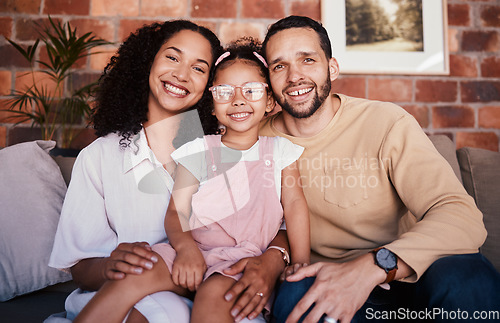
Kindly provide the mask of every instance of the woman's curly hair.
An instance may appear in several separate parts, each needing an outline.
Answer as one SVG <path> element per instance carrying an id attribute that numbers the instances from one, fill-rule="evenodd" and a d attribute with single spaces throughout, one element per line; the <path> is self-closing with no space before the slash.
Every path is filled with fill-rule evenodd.
<path id="1" fill-rule="evenodd" d="M 183 30 L 190 30 L 198 33 L 207 39 L 211 45 L 213 61 L 219 56 L 221 51 L 220 41 L 214 33 L 208 29 L 186 20 L 173 20 L 162 23 L 154 23 L 141 28 L 127 38 L 109 62 L 99 80 L 99 85 L 96 95 L 96 104 L 92 114 L 92 122 L 97 136 L 104 136 L 110 133 L 117 133 L 123 137 L 120 141 L 120 146 L 128 146 L 132 137 L 142 129 L 142 124 L 147 121 L 148 109 L 148 98 L 150 93 L 149 80 L 150 70 L 155 57 L 161 46 L 177 33 Z M 213 122 L 213 118 L 207 118 L 205 110 L 199 108 L 211 103 L 211 95 L 206 89 L 201 99 L 193 108 L 199 110 L 200 116 L 205 133 L 215 133 L 217 129 L 217 124 Z M 213 76 L 213 65 L 210 71 L 209 82 Z"/>

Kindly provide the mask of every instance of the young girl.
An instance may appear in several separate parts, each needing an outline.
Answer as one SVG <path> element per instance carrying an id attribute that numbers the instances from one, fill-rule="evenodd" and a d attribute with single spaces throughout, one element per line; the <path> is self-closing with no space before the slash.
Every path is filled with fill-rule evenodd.
<path id="1" fill-rule="evenodd" d="M 230 313 L 235 300 L 227 301 L 224 294 L 240 275 L 230 275 L 226 269 L 244 257 L 258 256 L 267 249 L 281 226 L 284 213 L 291 250 L 292 262 L 301 264 L 309 262 L 309 223 L 307 206 L 299 182 L 299 174 L 295 163 L 304 149 L 280 137 L 258 137 L 259 124 L 265 114 L 272 111 L 274 103 L 267 81 L 267 64 L 259 54 L 259 47 L 254 41 L 240 42 L 230 46 L 216 62 L 214 85 L 210 88 L 214 100 L 212 112 L 226 129 L 223 135 L 206 136 L 185 144 L 173 153 L 172 157 L 178 164 L 174 188 L 165 219 L 165 228 L 170 244 L 158 244 L 152 247 L 165 263 L 168 270 L 163 271 L 162 277 L 117 281 L 103 287 L 75 321 L 122 320 L 135 302 L 158 287 L 159 280 L 163 288 L 184 295 L 196 289 L 191 322 L 233 322 L 235 318 Z M 263 297 L 263 293 L 257 289 L 254 296 L 256 303 Z M 118 314 L 111 317 L 108 312 Z"/>

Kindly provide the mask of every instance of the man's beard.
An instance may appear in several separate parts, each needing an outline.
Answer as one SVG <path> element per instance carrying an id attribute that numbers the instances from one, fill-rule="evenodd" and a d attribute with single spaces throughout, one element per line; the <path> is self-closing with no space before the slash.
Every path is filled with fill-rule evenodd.
<path id="1" fill-rule="evenodd" d="M 320 93 L 316 92 L 313 101 L 309 107 L 305 109 L 300 110 L 296 109 L 285 100 L 281 100 L 277 99 L 278 103 L 282 108 L 285 111 L 293 117 L 299 119 L 303 118 L 307 118 L 313 115 L 323 104 L 326 99 L 329 95 L 331 90 L 331 81 L 328 75 L 324 83 L 319 92 Z"/>

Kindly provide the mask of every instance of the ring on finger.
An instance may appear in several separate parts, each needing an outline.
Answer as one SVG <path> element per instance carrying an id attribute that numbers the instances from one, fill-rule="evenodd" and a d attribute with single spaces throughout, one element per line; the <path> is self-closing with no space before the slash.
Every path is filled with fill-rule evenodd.
<path id="1" fill-rule="evenodd" d="M 337 320 L 331 317 L 327 316 L 324 318 L 324 322 L 327 323 L 337 323 Z"/>
<path id="2" fill-rule="evenodd" d="M 264 297 L 264 294 L 261 292 L 257 292 L 256 295 L 262 297 Z"/>

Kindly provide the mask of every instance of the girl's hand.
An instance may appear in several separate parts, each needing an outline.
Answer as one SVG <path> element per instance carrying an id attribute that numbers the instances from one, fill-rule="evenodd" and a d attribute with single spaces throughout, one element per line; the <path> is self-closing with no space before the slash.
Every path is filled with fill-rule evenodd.
<path id="1" fill-rule="evenodd" d="M 153 268 L 154 263 L 158 263 L 158 259 L 147 242 L 135 242 L 133 243 L 120 243 L 107 259 L 106 257 L 103 268 L 103 276 L 108 280 L 112 280 L 123 279 L 126 274 L 142 274 L 143 271 Z"/>
<path id="2" fill-rule="evenodd" d="M 173 263 L 172 272 L 172 280 L 174 284 L 193 291 L 197 290 L 202 281 L 207 268 L 204 258 L 197 246 L 193 248 L 185 248 L 177 251 L 176 257 Z"/>
<path id="3" fill-rule="evenodd" d="M 300 268 L 308 266 L 310 264 L 304 263 L 296 263 L 285 267 L 280 277 L 280 280 L 283 281 L 289 276 L 292 275 L 300 269 Z"/>

